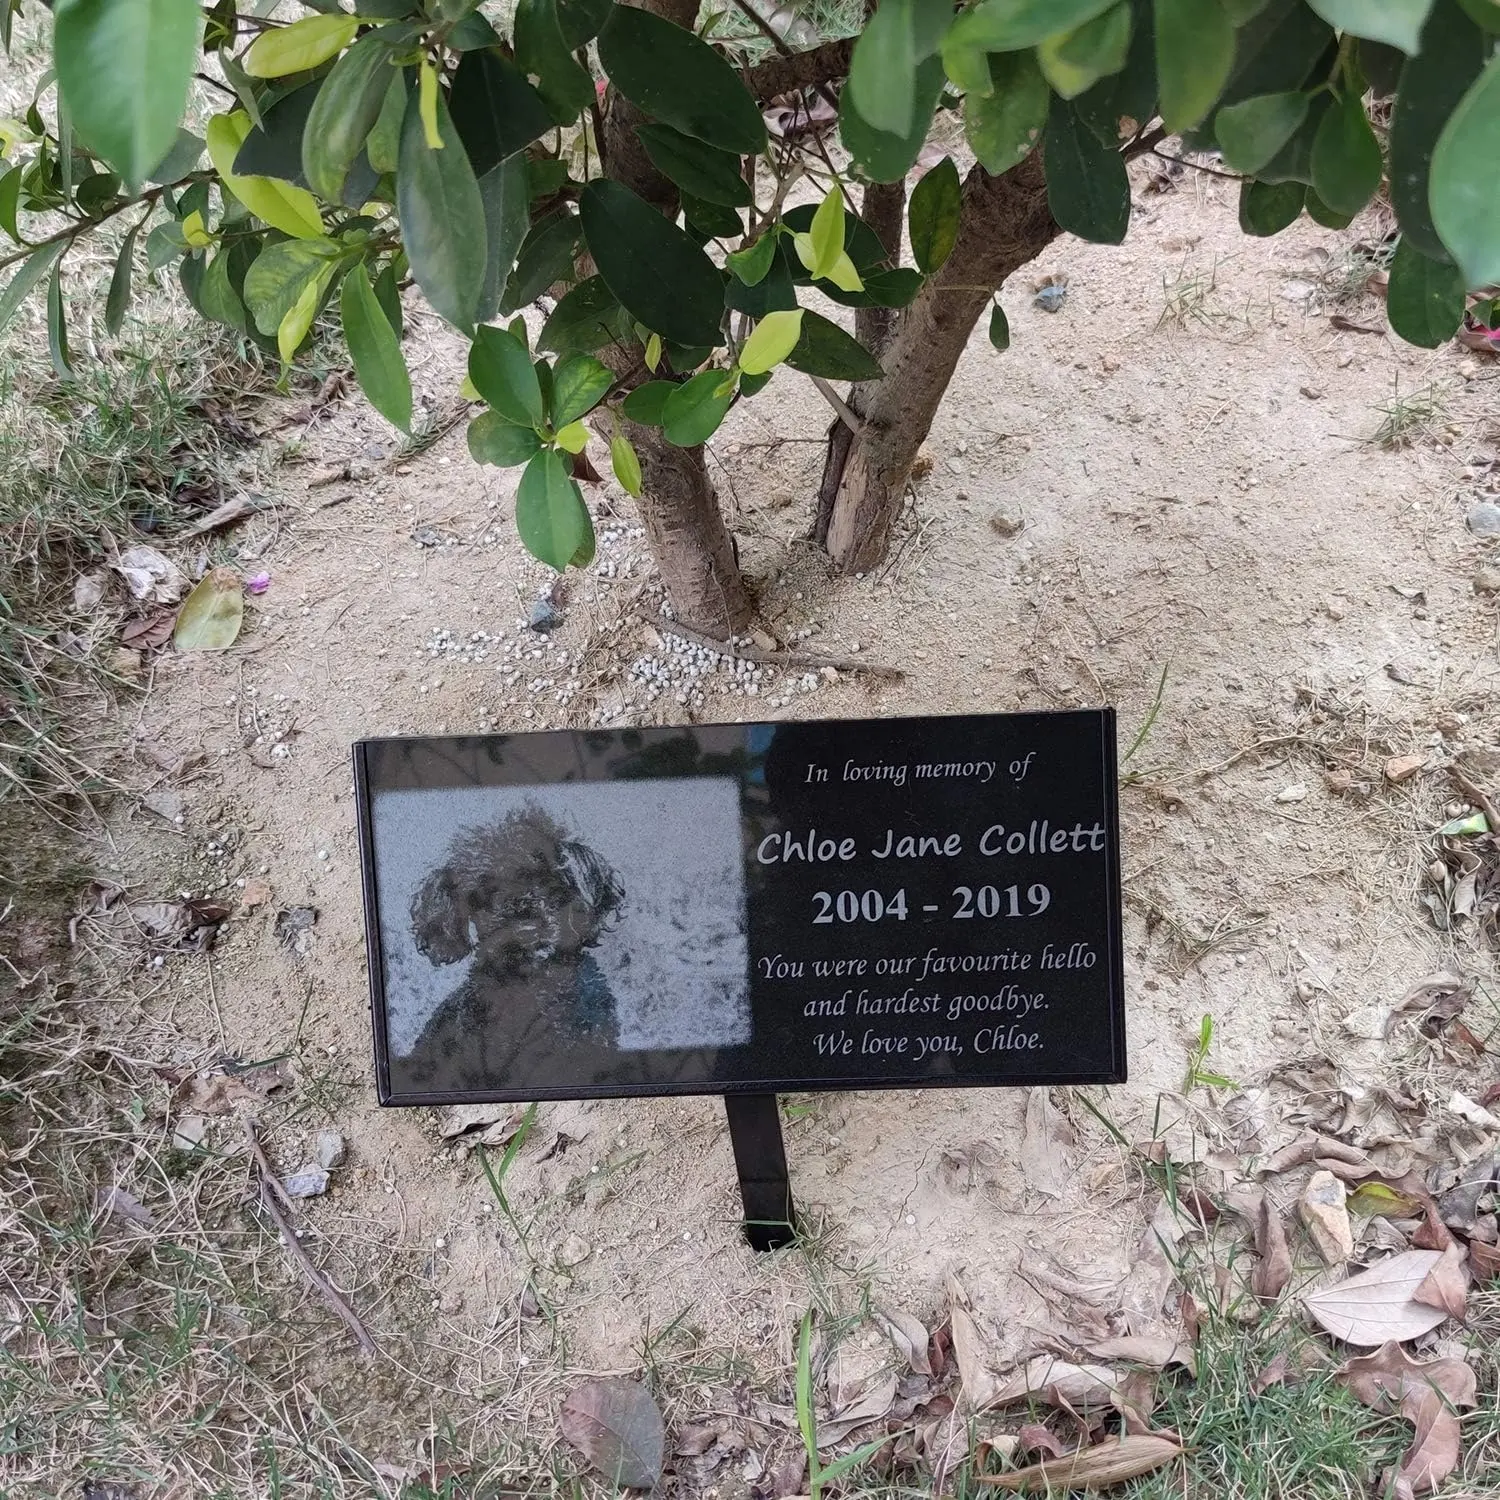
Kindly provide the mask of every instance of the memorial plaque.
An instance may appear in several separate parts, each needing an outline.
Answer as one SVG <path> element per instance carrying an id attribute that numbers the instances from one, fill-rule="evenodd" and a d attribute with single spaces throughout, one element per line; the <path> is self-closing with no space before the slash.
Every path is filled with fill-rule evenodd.
<path id="1" fill-rule="evenodd" d="M 354 747 L 379 1093 L 385 1104 L 831 1089 L 1121 1082 L 1125 1076 L 1114 714 L 1106 711 L 672 727 L 365 741 Z"/>

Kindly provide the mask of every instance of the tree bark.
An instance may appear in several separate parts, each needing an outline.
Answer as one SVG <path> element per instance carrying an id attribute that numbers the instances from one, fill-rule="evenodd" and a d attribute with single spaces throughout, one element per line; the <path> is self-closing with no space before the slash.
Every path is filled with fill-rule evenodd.
<path id="1" fill-rule="evenodd" d="M 864 420 L 856 437 L 840 422 L 832 432 L 821 494 L 831 501 L 825 541 L 836 568 L 843 573 L 867 572 L 885 558 L 910 471 L 976 322 L 996 289 L 1018 268 L 1035 258 L 1059 232 L 1048 207 L 1045 176 L 1039 152 L 999 177 L 974 167 L 964 183 L 961 228 L 950 258 L 905 311 L 883 358 L 884 378 L 855 387 L 850 405 Z"/>
<path id="2" fill-rule="evenodd" d="M 743 629 L 750 621 L 754 607 L 739 569 L 734 546 L 707 472 L 702 447 L 678 448 L 667 443 L 660 428 L 623 423 L 642 466 L 642 495 L 638 502 L 654 557 L 676 618 L 704 634 L 722 639 Z M 634 128 L 647 117 L 615 90 L 610 92 L 601 145 L 605 174 L 627 186 L 670 218 L 676 215 L 679 200 L 677 188 L 653 167 Z M 699 0 L 637 0 L 641 7 L 690 29 L 696 16 Z M 598 355 L 620 377 L 647 378 L 637 356 L 622 349 L 605 348 Z"/>
<path id="3" fill-rule="evenodd" d="M 899 267 L 906 197 L 905 181 L 893 183 L 872 183 L 866 186 L 861 203 L 861 218 L 876 235 L 885 249 L 889 267 Z M 889 340 L 898 321 L 899 309 L 880 307 L 856 309 L 855 336 L 878 359 Z"/>

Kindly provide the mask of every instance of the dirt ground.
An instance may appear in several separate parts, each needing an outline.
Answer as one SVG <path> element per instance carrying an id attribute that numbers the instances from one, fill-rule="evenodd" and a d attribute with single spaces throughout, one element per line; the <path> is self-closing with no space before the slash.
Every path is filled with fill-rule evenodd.
<path id="1" fill-rule="evenodd" d="M 1464 524 L 1479 492 L 1500 485 L 1500 365 L 1454 347 L 1427 354 L 1392 339 L 1353 248 L 1372 224 L 1333 234 L 1304 223 L 1270 242 L 1239 235 L 1231 183 L 1137 170 L 1137 212 L 1122 250 L 1064 242 L 1003 294 L 1014 343 L 1002 356 L 977 331 L 940 415 L 893 558 L 876 577 L 831 584 L 805 541 L 828 412 L 790 372 L 726 422 L 710 452 L 767 633 L 802 650 L 896 667 L 903 676 L 764 670 L 750 695 L 717 670 L 652 691 L 636 662 L 671 654 L 639 615 L 659 602 L 631 503 L 608 481 L 589 494 L 601 531 L 600 560 L 553 595 L 564 623 L 545 638 L 522 627 L 548 577 L 521 553 L 510 514 L 517 472 L 475 467 L 458 425 L 426 451 L 393 459 L 394 437 L 358 398 L 337 401 L 261 447 L 246 485 L 270 504 L 229 538 L 226 561 L 272 575 L 236 648 L 220 656 L 157 655 L 132 714 L 137 794 L 180 793 L 180 825 L 130 799 L 97 873 L 148 899 L 216 895 L 240 903 L 210 954 L 135 959 L 128 1033 L 144 1053 L 185 1067 L 282 1057 L 295 1110 L 267 1144 L 281 1168 L 307 1160 L 315 1128 L 337 1127 L 349 1145 L 325 1195 L 297 1205 L 320 1256 L 377 1337 L 399 1328 L 448 1364 L 405 1433 L 372 1438 L 366 1455 L 398 1467 L 443 1413 L 482 1400 L 493 1423 L 555 1442 L 550 1413 L 580 1373 L 675 1370 L 673 1423 L 712 1412 L 738 1378 L 785 1395 L 799 1316 L 810 1301 L 851 1310 L 846 1391 L 891 1354 L 860 1300 L 940 1324 L 954 1277 L 967 1293 L 993 1368 L 1010 1366 L 1046 1336 L 1174 1330 L 1177 1307 L 1146 1234 L 1158 1201 L 1082 1094 L 1133 1144 L 1167 1136 L 1174 1160 L 1274 1151 L 1330 1104 L 1306 1093 L 1315 1074 L 1374 1144 L 1393 1130 L 1445 1143 L 1471 1129 L 1444 1109 L 1453 1086 L 1475 1097 L 1497 1076 L 1492 1057 L 1460 1064 L 1407 1024 L 1382 1037 L 1385 1016 L 1421 975 L 1455 965 L 1478 981 L 1476 1033 L 1495 1029 L 1493 960 L 1468 925 L 1439 933 L 1429 906 L 1434 830 L 1465 798 L 1444 771 L 1462 752 L 1498 755 L 1496 607 L 1486 550 Z M 724 1109 L 716 1099 L 544 1104 L 503 1180 L 513 1220 L 500 1211 L 468 1135 L 444 1139 L 432 1110 L 381 1111 L 374 1099 L 349 745 L 363 736 L 608 724 L 1000 711 L 1109 703 L 1118 707 L 1127 774 L 1122 794 L 1130 1083 L 1108 1090 L 825 1095 L 788 1101 L 787 1146 L 808 1248 L 759 1259 L 743 1244 Z M 434 414 L 450 412 L 462 374 L 460 345 L 415 309 L 414 384 Z M 1206 1067 L 1238 1087 L 1180 1092 L 1203 1016 L 1216 1027 Z M 345 1336 L 287 1266 L 284 1285 L 323 1344 Z M 313 907 L 317 922 L 291 944 L 278 934 L 278 912 Z M 1033 279 L 1067 278 L 1057 312 L 1033 304 Z M 233 1148 L 239 1125 L 210 1114 L 206 1141 Z M 1396 784 L 1381 768 L 1410 754 L 1423 768 Z M 1394 448 L 1370 440 L 1384 422 L 1410 441 Z M 1390 1091 L 1422 1107 L 1395 1123 Z"/>

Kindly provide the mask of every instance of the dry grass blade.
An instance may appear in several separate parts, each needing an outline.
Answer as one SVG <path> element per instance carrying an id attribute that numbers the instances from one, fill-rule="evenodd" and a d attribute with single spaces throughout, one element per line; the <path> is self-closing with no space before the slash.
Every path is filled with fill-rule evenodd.
<path id="1" fill-rule="evenodd" d="M 1052 1493 L 1072 1490 L 1101 1491 L 1156 1470 L 1180 1457 L 1184 1450 L 1176 1440 L 1159 1435 L 1126 1435 L 1061 1458 L 1050 1459 L 1006 1474 L 975 1476 L 977 1483 L 1019 1493 Z"/>

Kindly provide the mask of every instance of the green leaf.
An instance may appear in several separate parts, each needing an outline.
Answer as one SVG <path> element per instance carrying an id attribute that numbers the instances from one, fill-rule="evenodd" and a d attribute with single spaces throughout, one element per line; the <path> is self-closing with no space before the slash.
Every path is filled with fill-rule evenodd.
<path id="1" fill-rule="evenodd" d="M 989 341 L 997 351 L 1003 352 L 1010 347 L 1011 337 L 1007 318 L 1001 305 L 997 300 L 992 306 L 988 327 Z"/>
<path id="2" fill-rule="evenodd" d="M 278 78 L 315 69 L 344 50 L 354 38 L 358 25 L 357 18 L 341 12 L 302 18 L 286 26 L 272 27 L 261 32 L 243 58 L 244 69 L 251 78 Z"/>
<path id="3" fill-rule="evenodd" d="M 499 52 L 488 48 L 465 53 L 455 73 L 449 97 L 450 115 L 476 174 L 479 178 L 550 130 L 554 122 L 543 100 L 514 63 Z"/>
<path id="4" fill-rule="evenodd" d="M 951 157 L 946 157 L 919 180 L 910 197 L 908 213 L 909 231 L 914 261 L 923 273 L 934 274 L 946 261 L 956 242 L 960 224 L 962 189 L 957 169 Z"/>
<path id="5" fill-rule="evenodd" d="M 601 65 L 612 86 L 648 115 L 690 136 L 739 155 L 760 153 L 766 146 L 765 126 L 758 106 L 729 62 L 692 32 L 644 9 L 617 4 L 599 34 L 598 46 Z"/>
<path id="6" fill-rule="evenodd" d="M 379 113 L 366 141 L 366 153 L 372 167 L 379 174 L 390 174 L 397 170 L 399 158 L 399 146 L 407 99 L 406 85 L 401 71 L 393 70 Z"/>
<path id="7" fill-rule="evenodd" d="M 23 170 L 20 166 L 14 166 L 0 178 L 0 226 L 14 243 L 21 244 L 21 237 L 18 230 L 17 213 Z M 1 5 L 7 0 L 0 0 Z"/>
<path id="8" fill-rule="evenodd" d="M 243 612 L 243 589 L 239 576 L 229 567 L 213 567 L 204 575 L 184 600 L 173 629 L 173 644 L 178 651 L 225 650 L 234 644 L 242 628 Z"/>
<path id="9" fill-rule="evenodd" d="M 733 389 L 726 390 L 726 372 L 721 369 L 708 369 L 672 389 L 664 405 L 662 413 L 663 432 L 667 442 L 680 447 L 692 447 L 704 443 L 721 424 L 733 401 Z"/>
<path id="10" fill-rule="evenodd" d="M 1346 229 L 1354 216 L 1336 213 L 1323 203 L 1312 188 L 1307 186 L 1304 208 L 1311 219 L 1323 227 L 1335 230 Z"/>
<path id="11" fill-rule="evenodd" d="M 1458 0 L 1467 15 L 1486 31 L 1492 33 L 1500 33 L 1500 0 Z"/>
<path id="12" fill-rule="evenodd" d="M 244 285 L 244 300 L 261 334 L 273 335 L 309 286 L 330 269 L 340 248 L 332 241 L 285 240 L 270 244 L 263 248 L 247 272 Z"/>
<path id="13" fill-rule="evenodd" d="M 500 305 L 501 314 L 508 315 L 532 302 L 558 281 L 572 279 L 574 272 L 574 257 L 581 230 L 579 218 L 563 206 L 532 225 L 520 247 L 515 266 L 508 280 Z"/>
<path id="14" fill-rule="evenodd" d="M 1199 124 L 1219 98 L 1235 63 L 1235 29 L 1218 0 L 1154 0 L 1154 29 L 1161 115 L 1168 130 L 1177 134 Z"/>
<path id="15" fill-rule="evenodd" d="M 1483 68 L 1485 53 L 1481 31 L 1453 0 L 1436 0 L 1421 36 L 1421 51 L 1406 61 L 1400 76 L 1388 137 L 1390 194 L 1403 237 L 1430 259 L 1451 259 L 1433 224 L 1429 200 L 1431 163 L 1437 142 L 1458 97 L 1473 83 Z"/>
<path id="16" fill-rule="evenodd" d="M 1452 338 L 1461 324 L 1466 302 L 1465 285 L 1459 269 L 1450 263 L 1435 261 L 1425 256 L 1403 236 L 1398 243 L 1391 265 L 1387 293 L 1387 311 L 1391 327 L 1405 342 L 1426 348 L 1438 348 Z"/>
<path id="17" fill-rule="evenodd" d="M 1440 135 L 1432 160 L 1430 196 L 1433 222 L 1442 241 L 1456 261 L 1468 286 L 1479 288 L 1500 280 L 1500 194 L 1496 190 L 1496 164 L 1500 159 L 1500 54 L 1494 55 L 1481 76 L 1466 91 Z"/>
<path id="18" fill-rule="evenodd" d="M 1271 161 L 1301 125 L 1308 112 L 1308 97 L 1300 91 L 1252 97 L 1219 110 L 1215 119 L 1215 132 L 1225 164 L 1239 173 L 1254 174 Z"/>
<path id="19" fill-rule="evenodd" d="M 721 273 L 689 236 L 621 183 L 600 178 L 587 184 L 580 196 L 581 221 L 587 248 L 611 293 L 636 320 L 673 343 L 688 345 L 720 345 L 725 291 Z"/>
<path id="20" fill-rule="evenodd" d="M 1157 88 L 1152 0 L 1131 0 L 1133 23 L 1129 46 L 1124 67 L 1118 72 L 1101 79 L 1073 101 L 1080 117 L 1104 144 L 1114 146 L 1120 141 L 1122 120 L 1129 119 L 1132 131 L 1157 114 Z"/>
<path id="21" fill-rule="evenodd" d="M 506 420 L 517 425 L 532 427 L 540 426 L 546 417 L 541 388 L 529 351 L 521 341 L 506 330 L 482 325 L 477 331 L 468 359 L 468 375 L 481 397 Z"/>
<path id="22" fill-rule="evenodd" d="M 404 318 L 396 270 L 396 264 L 394 260 L 385 266 L 373 283 L 373 292 L 378 302 L 398 340 L 404 335 Z"/>
<path id="23" fill-rule="evenodd" d="M 1418 53 L 1423 24 L 1434 0 L 1307 0 L 1310 7 L 1333 27 L 1350 35 L 1390 44 L 1409 54 Z"/>
<path id="24" fill-rule="evenodd" d="M 341 290 L 341 316 L 343 331 L 361 389 L 374 408 L 401 432 L 410 433 L 412 417 L 412 387 L 397 335 L 375 295 L 365 265 L 359 264 L 345 277 Z"/>
<path id="25" fill-rule="evenodd" d="M 614 322 L 620 311 L 619 304 L 600 277 L 593 276 L 577 284 L 561 298 L 543 326 L 537 341 L 537 348 L 557 353 L 589 353 L 615 338 Z"/>
<path id="26" fill-rule="evenodd" d="M 22 262 L 0 296 L 0 331 L 7 326 L 22 303 L 32 290 L 49 271 L 66 246 L 62 240 L 39 246 Z"/>
<path id="27" fill-rule="evenodd" d="M 1271 183 L 1249 180 L 1241 184 L 1239 200 L 1239 225 L 1244 233 L 1259 237 L 1271 236 L 1286 228 L 1298 218 L 1304 205 L 1306 189 L 1300 182 Z"/>
<path id="28" fill-rule="evenodd" d="M 1116 0 L 983 0 L 979 5 L 959 15 L 943 42 L 943 50 L 972 48 L 987 52 L 1008 52 L 1030 48 L 1049 37 L 1075 29 L 1111 8 Z"/>
<path id="29" fill-rule="evenodd" d="M 232 251 L 222 249 L 207 265 L 199 291 L 199 302 L 204 316 L 240 332 L 247 331 L 247 314 L 243 303 L 231 280 Z"/>
<path id="30" fill-rule="evenodd" d="M 470 423 L 467 433 L 468 450 L 475 462 L 503 467 L 513 467 L 527 462 L 542 448 L 541 439 L 531 426 L 519 426 L 509 422 L 498 412 L 492 410 L 481 413 Z"/>
<path id="31" fill-rule="evenodd" d="M 736 210 L 696 198 L 684 191 L 681 195 L 681 205 L 689 229 L 705 239 L 737 239 L 743 236 L 744 226 Z"/>
<path id="32" fill-rule="evenodd" d="M 854 45 L 846 87 L 861 117 L 877 130 L 903 138 L 912 129 L 916 110 L 916 75 L 919 64 L 934 53 L 952 18 L 951 5 L 944 0 L 881 0 Z"/>
<path id="33" fill-rule="evenodd" d="M 486 267 L 477 316 L 480 322 L 491 321 L 499 311 L 505 290 L 530 227 L 530 191 L 527 158 L 520 152 L 493 168 L 478 180 L 486 227 Z"/>
<path id="34" fill-rule="evenodd" d="M 330 202 L 340 201 L 349 172 L 379 118 L 395 76 L 391 64 L 394 50 L 412 39 L 415 27 L 394 26 L 368 32 L 339 58 L 317 91 L 300 137 L 300 155 L 304 177 L 311 190 Z"/>
<path id="35" fill-rule="evenodd" d="M 1036 145 L 1046 124 L 1050 99 L 1048 86 L 1032 51 L 1017 51 L 991 55 L 987 62 L 994 90 L 987 96 L 966 94 L 963 105 L 965 135 L 980 164 L 992 175 L 1000 175 L 1025 158 Z"/>
<path id="36" fill-rule="evenodd" d="M 877 379 L 883 374 L 880 364 L 856 339 L 836 324 L 807 309 L 803 316 L 801 334 L 797 344 L 784 363 L 803 373 L 828 379 L 858 381 Z"/>
<path id="37" fill-rule="evenodd" d="M 750 187 L 741 174 L 739 156 L 710 145 L 665 125 L 648 123 L 636 126 L 636 131 L 650 160 L 661 173 L 685 192 L 706 202 L 729 207 L 749 206 L 753 201 Z"/>
<path id="38" fill-rule="evenodd" d="M 316 200 L 304 189 L 271 177 L 237 175 L 234 170 L 236 158 L 251 129 L 250 119 L 242 110 L 211 117 L 206 126 L 206 144 L 210 159 L 225 188 L 253 214 L 274 228 L 298 238 L 318 238 L 323 236 L 323 224 Z"/>
<path id="39" fill-rule="evenodd" d="M 799 309 L 770 312 L 759 322 L 741 349 L 738 363 L 742 372 L 749 375 L 766 374 L 787 358 L 800 340 L 803 310 Z"/>
<path id="40" fill-rule="evenodd" d="M 331 264 L 321 274 L 305 287 L 294 306 L 286 313 L 276 331 L 277 346 L 283 365 L 290 364 L 309 332 L 316 317 L 324 291 L 331 277 L 333 268 Z"/>
<path id="41" fill-rule="evenodd" d="M 179 128 L 173 143 L 164 156 L 147 174 L 147 181 L 158 184 L 168 184 L 173 183 L 193 172 L 199 165 L 206 145 L 202 138 L 185 129 Z"/>
<path id="42" fill-rule="evenodd" d="M 1380 185 L 1382 170 L 1381 150 L 1357 90 L 1347 86 L 1343 97 L 1335 101 L 1323 117 L 1313 142 L 1311 160 L 1313 185 L 1321 200 L 1336 212 L 1356 214 L 1366 205 Z"/>
<path id="43" fill-rule="evenodd" d="M 554 368 L 551 410 L 551 423 L 559 429 L 592 411 L 613 384 L 614 376 L 607 367 L 587 354 L 575 353 L 560 359 Z"/>
<path id="44" fill-rule="evenodd" d="M 539 80 L 539 90 L 557 124 L 568 123 L 595 100 L 595 89 L 592 77 L 575 59 L 562 30 L 555 0 L 520 0 L 515 10 L 514 35 L 516 62 L 523 73 Z"/>
<path id="45" fill-rule="evenodd" d="M 441 96 L 436 105 L 437 126 L 445 149 L 429 149 L 417 96 L 408 100 L 401 137 L 397 181 L 397 202 L 404 243 L 413 277 L 436 312 L 463 333 L 472 331 L 485 282 L 488 260 L 485 206 L 475 177 Z"/>
<path id="46" fill-rule="evenodd" d="M 675 382 L 664 380 L 654 380 L 643 384 L 626 395 L 621 404 L 621 412 L 628 419 L 641 425 L 650 426 L 662 426 L 665 403 L 678 387 Z"/>
<path id="47" fill-rule="evenodd" d="M 873 182 L 893 182 L 902 180 L 916 161 L 926 140 L 944 84 L 944 73 L 941 59 L 933 55 L 919 64 L 916 74 L 912 129 L 904 136 L 879 130 L 862 117 L 848 88 L 844 90 L 839 100 L 839 128 L 842 141 L 858 170 Z"/>
<path id="48" fill-rule="evenodd" d="M 597 36 L 612 8 L 614 0 L 557 0 L 558 17 L 567 46 L 576 51 L 584 47 Z"/>
<path id="49" fill-rule="evenodd" d="M 517 532 L 528 551 L 539 560 L 561 571 L 569 564 L 587 540 L 591 525 L 581 492 L 571 475 L 567 460 L 553 448 L 537 452 L 527 464 L 517 491 L 516 518 Z"/>
<path id="50" fill-rule="evenodd" d="M 136 243 L 144 222 L 134 225 L 126 236 L 116 260 L 106 299 L 105 322 L 106 331 L 112 337 L 117 336 L 123 326 L 124 318 L 132 297 L 133 261 Z"/>
<path id="51" fill-rule="evenodd" d="M 560 448 L 570 454 L 582 453 L 588 442 L 588 430 L 582 421 L 575 421 L 559 428 L 555 435 L 555 440 Z"/>
<path id="52" fill-rule="evenodd" d="M 1055 92 L 1067 99 L 1076 98 L 1103 78 L 1118 73 L 1126 64 L 1132 32 L 1132 13 L 1127 0 L 1121 0 L 1109 10 L 1074 29 L 1048 38 L 1037 46 L 1036 55 L 1042 71 Z"/>
<path id="53" fill-rule="evenodd" d="M 1336 46 L 1333 30 L 1301 0 L 1275 0 L 1271 5 L 1244 23 L 1236 36 L 1235 57 L 1230 79 L 1217 103 L 1222 107 L 1259 95 L 1310 89 L 1326 82 Z"/>
<path id="54" fill-rule="evenodd" d="M 806 237 L 810 255 L 802 254 L 801 235 L 797 247 L 804 264 L 815 279 L 827 276 L 844 252 L 845 207 L 841 187 L 836 182 L 825 195 L 815 212 Z"/>
<path id="55" fill-rule="evenodd" d="M 54 371 L 62 381 L 74 380 L 67 337 L 61 278 L 61 259 L 53 263 L 47 299 L 47 318 L 49 355 Z"/>
<path id="56" fill-rule="evenodd" d="M 743 250 L 732 252 L 725 257 L 726 264 L 735 276 L 746 286 L 754 286 L 760 283 L 770 269 L 777 252 L 777 236 L 774 230 L 768 230 L 753 244 Z"/>
<path id="57" fill-rule="evenodd" d="M 1124 240 L 1130 216 L 1130 189 L 1124 160 L 1115 148 L 1102 144 L 1068 103 L 1054 97 L 1049 114 L 1046 151 L 1048 196 L 1050 209 L 1059 226 L 1083 239 L 1097 243 L 1118 244 Z"/>
<path id="58" fill-rule="evenodd" d="M 659 367 L 663 351 L 663 342 L 660 335 L 656 333 L 650 333 L 645 342 L 643 352 L 643 360 L 648 370 L 654 373 Z"/>
<path id="59" fill-rule="evenodd" d="M 1310 187 L 1312 178 L 1312 149 L 1325 116 L 1335 104 L 1332 94 L 1324 89 L 1310 94 L 1307 116 L 1280 151 L 1255 174 L 1263 181 L 1273 183 L 1296 181 Z"/>
<path id="60" fill-rule="evenodd" d="M 76 134 L 135 190 L 172 146 L 185 108 L 204 24 L 198 0 L 56 0 L 53 38 L 54 58 L 60 91 Z"/>
<path id="61" fill-rule="evenodd" d="M 643 494 L 643 479 L 641 465 L 634 448 L 623 433 L 617 432 L 611 438 L 610 449 L 612 469 L 617 480 L 626 492 L 637 499 Z"/>

